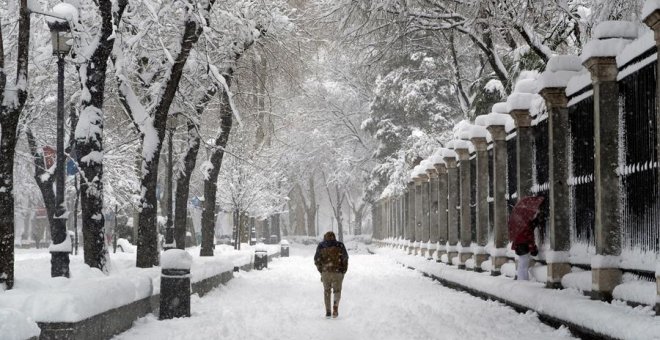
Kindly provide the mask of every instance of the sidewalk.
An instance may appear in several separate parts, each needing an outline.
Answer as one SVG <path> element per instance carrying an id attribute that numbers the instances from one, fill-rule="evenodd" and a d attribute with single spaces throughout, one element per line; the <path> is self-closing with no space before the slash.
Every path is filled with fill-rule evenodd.
<path id="1" fill-rule="evenodd" d="M 631 307 L 622 302 L 609 303 L 592 300 L 575 290 L 568 289 L 560 290 L 546 289 L 542 283 L 525 281 L 515 281 L 510 278 L 502 276 L 493 277 L 488 273 L 482 273 L 460 270 L 456 267 L 434 262 L 418 256 L 408 255 L 399 249 L 387 248 L 376 248 L 374 252 L 392 259 L 405 266 L 419 271 L 453 288 L 459 289 L 484 298 L 501 301 L 521 311 L 530 310 L 537 312 L 540 318 L 552 324 L 562 323 L 582 336 L 597 338 L 628 339 L 660 339 L 660 317 L 656 317 L 651 307 Z"/>

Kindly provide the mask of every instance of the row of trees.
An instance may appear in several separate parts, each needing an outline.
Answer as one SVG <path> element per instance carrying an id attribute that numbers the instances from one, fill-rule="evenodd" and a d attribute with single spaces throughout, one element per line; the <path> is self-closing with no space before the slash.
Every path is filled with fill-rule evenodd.
<path id="1" fill-rule="evenodd" d="M 625 1 L 574 0 L 563 1 L 489 0 L 466 1 L 444 0 L 388 0 L 382 1 L 318 0 L 317 4 L 324 8 L 325 19 L 337 23 L 341 45 L 351 46 L 363 78 L 372 85 L 368 87 L 371 92 L 369 114 L 362 127 L 376 139 L 375 165 L 368 181 L 368 197 L 373 200 L 387 188 L 387 193 L 396 194 L 402 191 L 408 179 L 408 169 L 450 138 L 449 127 L 463 119 L 470 119 L 489 110 L 492 104 L 506 98 L 516 80 L 524 70 L 543 70 L 551 54 L 577 54 L 591 35 L 592 26 L 604 20 L 625 20 L 638 21 L 643 0 Z"/>
<path id="2" fill-rule="evenodd" d="M 169 179 L 164 176 L 166 167 L 174 166 L 175 193 L 161 199 L 161 205 L 173 204 L 176 247 L 184 247 L 190 195 L 195 195 L 203 201 L 201 256 L 213 255 L 216 212 L 221 211 L 259 218 L 282 215 L 285 229 L 294 234 L 316 235 L 315 218 L 317 206 L 328 201 L 340 229 L 347 209 L 351 209 L 359 227 L 366 208 L 363 180 L 373 166 L 372 157 L 376 144 L 360 126 L 368 113 L 372 86 L 361 77 L 363 71 L 351 51 L 338 44 L 334 22 L 323 20 L 328 7 L 320 2 L 274 0 L 270 1 L 242 0 L 238 1 L 192 0 L 173 2 L 118 0 L 70 0 L 79 13 L 63 16 L 72 26 L 72 53 L 67 57 L 65 86 L 68 112 L 66 152 L 80 176 L 67 178 L 68 196 L 80 198 L 85 264 L 107 272 L 108 256 L 105 240 L 105 213 L 117 207 L 126 212 L 136 211 L 138 267 L 158 266 L 158 238 L 159 188 Z M 47 165 L 44 147 L 53 144 L 56 80 L 45 19 L 58 0 L 28 1 L 1 1 L 0 12 L 0 101 L 0 278 L 8 289 L 13 285 L 13 256 L 16 226 L 14 207 L 29 211 L 37 198 L 44 202 L 49 221 L 55 216 L 53 181 L 56 167 Z M 165 149 L 173 148 L 175 162 L 166 165 Z M 173 145 L 166 145 L 168 126 L 174 131 Z"/>

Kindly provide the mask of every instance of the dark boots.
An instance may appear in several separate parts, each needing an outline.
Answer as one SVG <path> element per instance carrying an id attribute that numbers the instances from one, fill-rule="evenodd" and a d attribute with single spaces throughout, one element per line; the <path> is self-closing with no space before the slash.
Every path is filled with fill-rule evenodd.
<path id="1" fill-rule="evenodd" d="M 333 311 L 332 316 L 333 318 L 337 318 L 338 316 L 338 305 L 335 304 L 333 307 Z"/>

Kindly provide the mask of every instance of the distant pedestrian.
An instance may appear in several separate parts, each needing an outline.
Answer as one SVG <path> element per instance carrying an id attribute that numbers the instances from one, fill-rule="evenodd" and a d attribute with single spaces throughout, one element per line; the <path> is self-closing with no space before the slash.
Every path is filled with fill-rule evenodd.
<path id="1" fill-rule="evenodd" d="M 508 224 L 509 232 L 509 236 L 512 243 L 511 248 L 518 255 L 517 280 L 529 280 L 529 263 L 532 256 L 538 255 L 538 251 L 535 242 L 534 229 L 541 224 L 541 219 L 540 208 L 545 198 L 538 196 L 529 196 L 521 198 L 514 208 L 509 218 Z"/>
<path id="2" fill-rule="evenodd" d="M 341 296 L 342 283 L 348 267 L 348 260 L 349 256 L 343 243 L 337 241 L 334 233 L 331 231 L 325 234 L 322 242 L 317 247 L 314 259 L 315 264 L 318 270 L 321 274 L 321 279 L 324 289 L 324 299 L 327 319 L 331 316 L 335 319 L 338 315 L 338 306 Z M 331 294 L 331 289 L 334 294 L 334 298 L 332 308 L 332 315 L 330 310 Z"/>

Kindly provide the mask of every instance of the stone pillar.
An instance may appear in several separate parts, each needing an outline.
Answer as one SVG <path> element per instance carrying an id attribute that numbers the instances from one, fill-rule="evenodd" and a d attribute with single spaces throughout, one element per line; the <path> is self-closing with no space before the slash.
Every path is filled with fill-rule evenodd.
<path id="1" fill-rule="evenodd" d="M 447 213 L 448 201 L 448 188 L 447 169 L 445 163 L 440 163 L 434 164 L 438 174 L 438 203 L 437 207 L 438 215 L 438 248 L 437 261 L 440 262 L 442 255 L 447 254 L 447 249 L 446 247 L 448 239 L 448 217 Z"/>
<path id="2" fill-rule="evenodd" d="M 447 251 L 448 257 L 448 263 L 452 265 L 452 258 L 458 256 L 457 245 L 458 247 L 458 212 L 456 208 L 458 205 L 458 197 L 459 189 L 457 185 L 457 181 L 458 173 L 456 156 L 455 154 L 450 157 L 444 157 L 447 169 L 447 176 L 448 200 L 447 205 L 448 227 L 448 247 Z"/>
<path id="3" fill-rule="evenodd" d="M 568 212 L 571 208 L 569 203 L 570 191 L 568 183 L 568 168 L 569 160 L 568 156 L 569 144 L 569 138 L 566 132 L 570 129 L 568 116 L 567 99 L 564 87 L 543 88 L 540 93 L 545 100 L 548 114 L 549 145 L 548 149 L 549 167 L 549 226 L 548 235 L 550 242 L 550 250 L 546 253 L 547 269 L 547 277 L 546 288 L 561 288 L 561 278 L 572 270 L 568 259 L 568 252 L 570 248 L 570 221 Z"/>
<path id="4" fill-rule="evenodd" d="M 489 258 L 485 251 L 485 247 L 488 241 L 489 206 L 488 202 L 489 180 L 488 164 L 487 141 L 486 137 L 473 137 L 471 140 L 475 147 L 476 157 L 476 186 L 476 241 L 477 247 L 473 257 L 475 265 L 475 271 L 481 272 L 481 264 Z"/>
<path id="5" fill-rule="evenodd" d="M 415 186 L 415 250 L 414 255 L 421 255 L 421 242 L 423 242 L 423 214 L 422 207 L 423 203 L 422 196 L 422 183 L 424 180 L 418 176 L 414 178 Z"/>
<path id="6" fill-rule="evenodd" d="M 508 215 L 506 198 L 507 158 L 506 131 L 504 125 L 491 125 L 487 127 L 493 139 L 493 195 L 494 201 L 493 234 L 495 251 L 491 254 L 492 266 L 491 275 L 496 276 L 500 275 L 501 266 L 508 261 L 506 254 L 508 238 L 507 215 Z"/>
<path id="7" fill-rule="evenodd" d="M 438 184 L 438 171 L 434 168 L 432 169 L 427 169 L 427 173 L 429 177 L 429 219 L 430 223 L 429 246 L 429 257 L 433 257 L 438 244 L 439 239 L 438 210 L 439 191 Z"/>
<path id="8" fill-rule="evenodd" d="M 660 50 L 660 9 L 656 9 L 645 18 L 643 18 L 644 23 L 652 29 L 654 30 L 654 35 L 656 47 Z M 660 263 L 657 264 L 656 277 L 657 293 L 655 310 L 657 315 L 660 315 Z M 656 114 L 655 118 L 657 127 L 656 132 L 656 153 L 660 156 L 660 115 Z M 660 112 L 660 86 L 656 86 L 656 104 L 657 112 Z M 660 72 L 656 72 L 656 84 L 660 84 Z M 657 69 L 660 69 L 660 58 L 657 61 Z M 660 177 L 657 179 L 660 184 Z M 657 173 L 660 176 L 660 172 Z"/>
<path id="9" fill-rule="evenodd" d="M 611 300 L 613 288 L 621 282 L 622 273 L 618 266 L 618 260 L 621 253 L 621 228 L 619 224 L 619 180 L 616 172 L 618 165 L 618 132 L 619 128 L 618 109 L 618 92 L 617 75 L 618 71 L 615 57 L 591 57 L 585 61 L 584 65 L 591 73 L 594 95 L 594 131 L 595 135 L 594 166 L 595 212 L 595 229 L 596 251 L 597 256 L 592 259 L 592 299 Z"/>
<path id="10" fill-rule="evenodd" d="M 408 206 L 407 235 L 408 253 L 411 254 L 414 250 L 413 246 L 415 241 L 415 206 L 415 186 L 414 181 L 411 180 L 408 184 L 408 199 L 409 197 Z"/>
<path id="11" fill-rule="evenodd" d="M 531 118 L 528 110 L 513 110 L 509 113 L 515 121 L 517 136 L 516 142 L 517 164 L 517 190 L 518 200 L 523 197 L 531 194 L 531 189 L 533 185 L 533 178 L 532 174 L 533 168 L 533 148 L 534 138 L 533 131 L 531 127 Z"/>
<path id="12" fill-rule="evenodd" d="M 421 196 L 422 226 L 422 235 L 421 256 L 427 256 L 428 251 L 429 247 L 430 233 L 430 214 L 429 179 L 426 174 L 419 177 L 422 178 L 421 187 Z"/>
<path id="13" fill-rule="evenodd" d="M 459 186 L 460 196 L 460 246 L 458 250 L 459 254 L 459 258 L 458 269 L 466 269 L 465 261 L 472 257 L 471 244 L 471 219 L 470 202 L 471 190 L 470 183 L 471 179 L 470 168 L 470 153 L 468 147 L 467 142 L 463 142 L 461 147 L 456 147 L 455 152 L 457 153 L 460 164 L 459 168 L 460 188 Z"/>

